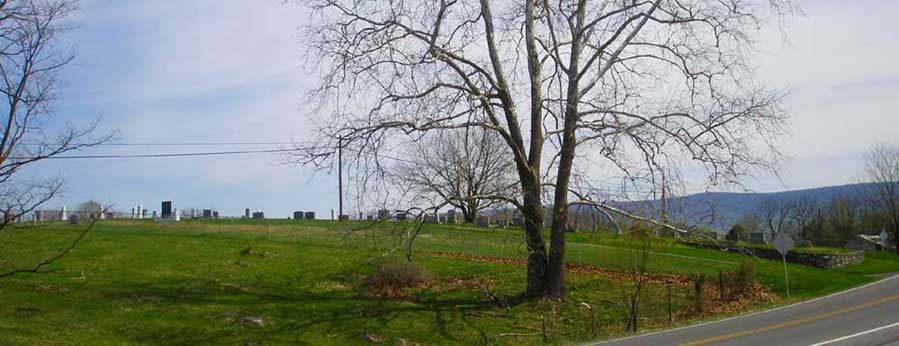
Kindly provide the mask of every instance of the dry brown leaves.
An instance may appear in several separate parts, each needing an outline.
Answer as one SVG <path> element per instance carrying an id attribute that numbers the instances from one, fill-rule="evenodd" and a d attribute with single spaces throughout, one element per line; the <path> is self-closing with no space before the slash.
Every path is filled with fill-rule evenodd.
<path id="1" fill-rule="evenodd" d="M 587 275 L 601 276 L 617 282 L 633 281 L 636 274 L 623 271 L 592 266 L 568 263 L 565 268 L 570 272 Z M 526 261 L 521 259 L 516 259 L 485 256 L 477 256 L 468 254 L 439 252 L 432 252 L 427 254 L 436 257 L 449 258 L 477 262 L 486 262 L 498 264 L 502 264 L 522 266 L 526 265 Z M 643 275 L 645 282 L 664 285 L 669 284 L 681 287 L 692 287 L 692 279 L 686 276 L 669 274 L 661 274 L 647 273 Z"/>

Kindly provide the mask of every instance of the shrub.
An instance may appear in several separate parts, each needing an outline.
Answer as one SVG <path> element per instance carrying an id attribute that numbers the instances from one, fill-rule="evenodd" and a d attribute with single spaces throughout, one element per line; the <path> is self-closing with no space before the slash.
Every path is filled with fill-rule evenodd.
<path id="1" fill-rule="evenodd" d="M 724 239 L 735 242 L 740 241 L 746 241 L 749 237 L 748 232 L 741 224 L 737 224 L 732 227 Z"/>
<path id="2" fill-rule="evenodd" d="M 742 296 L 748 295 L 755 284 L 756 272 L 752 261 L 747 259 L 743 261 L 732 271 L 728 272 L 725 276 L 725 284 L 728 298 L 732 300 Z"/>
<path id="3" fill-rule="evenodd" d="M 374 296 L 389 297 L 400 297 L 405 296 L 408 290 L 419 286 L 423 284 L 427 281 L 427 275 L 425 271 L 414 263 L 406 262 L 390 262 L 381 264 L 362 282 L 362 288 L 365 294 Z"/>

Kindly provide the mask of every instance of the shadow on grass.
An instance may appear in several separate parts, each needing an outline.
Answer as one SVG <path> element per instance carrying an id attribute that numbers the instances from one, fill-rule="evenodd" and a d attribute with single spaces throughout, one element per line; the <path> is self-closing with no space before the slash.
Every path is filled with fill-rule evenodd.
<path id="1" fill-rule="evenodd" d="M 168 281 L 115 287 L 104 293 L 104 297 L 119 305 L 134 306 L 139 318 L 118 329 L 121 334 L 135 343 L 157 345 L 199 345 L 214 344 L 265 345 L 270 343 L 301 344 L 321 344 L 322 340 L 348 340 L 354 344 L 365 344 L 364 336 L 370 333 L 386 337 L 398 332 L 411 338 L 432 340 L 436 338 L 445 343 L 471 343 L 485 332 L 469 319 L 469 314 L 496 310 L 497 306 L 474 292 L 457 292 L 453 294 L 434 294 L 425 292 L 408 300 L 379 299 L 360 296 L 351 291 L 329 292 L 324 293 L 301 289 L 242 286 L 209 280 L 195 280 L 187 282 Z"/>

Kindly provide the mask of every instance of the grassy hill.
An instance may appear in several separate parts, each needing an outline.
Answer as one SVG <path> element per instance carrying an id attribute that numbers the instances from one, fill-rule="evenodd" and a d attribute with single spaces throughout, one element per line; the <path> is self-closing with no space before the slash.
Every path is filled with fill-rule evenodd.
<path id="1" fill-rule="evenodd" d="M 625 335 L 625 296 L 633 292 L 632 267 L 643 241 L 605 234 L 569 234 L 569 301 L 533 301 L 515 305 L 514 297 L 524 286 L 524 249 L 519 231 L 455 226 L 427 225 L 414 243 L 412 259 L 423 270 L 422 281 L 405 291 L 389 295 L 373 294 L 367 286 L 377 269 L 404 261 L 406 230 L 392 225 L 340 224 L 325 221 L 249 220 L 190 221 L 172 224 L 130 221 L 102 221 L 70 255 L 40 274 L 23 274 L 0 279 L 0 344 L 21 345 L 432 345 L 540 345 L 545 337 L 550 344 L 565 344 Z M 738 255 L 688 247 L 666 240 L 654 240 L 649 248 L 647 285 L 642 295 L 639 324 L 641 332 L 783 304 L 782 266 L 778 261 L 752 260 L 761 286 L 752 297 L 721 301 L 715 291 L 718 273 L 732 271 L 745 258 Z M 899 256 L 871 252 L 864 264 L 834 271 L 789 265 L 793 299 L 811 298 L 875 280 L 871 275 L 899 271 Z M 84 226 L 56 223 L 0 232 L 0 271 L 31 265 L 63 248 Z M 705 276 L 702 311 L 698 310 L 694 277 Z M 673 323 L 668 322 L 667 295 L 670 286 Z"/>

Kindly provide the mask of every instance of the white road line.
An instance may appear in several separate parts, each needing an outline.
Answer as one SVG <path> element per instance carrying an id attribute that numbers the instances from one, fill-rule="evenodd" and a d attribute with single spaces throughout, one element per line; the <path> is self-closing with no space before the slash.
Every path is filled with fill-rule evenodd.
<path id="1" fill-rule="evenodd" d="M 895 327 L 899 327 L 899 322 L 892 324 L 872 329 L 854 334 L 834 339 L 814 344 L 808 346 L 821 346 L 831 344 L 850 339 L 864 335 L 877 332 L 883 330 Z"/>

